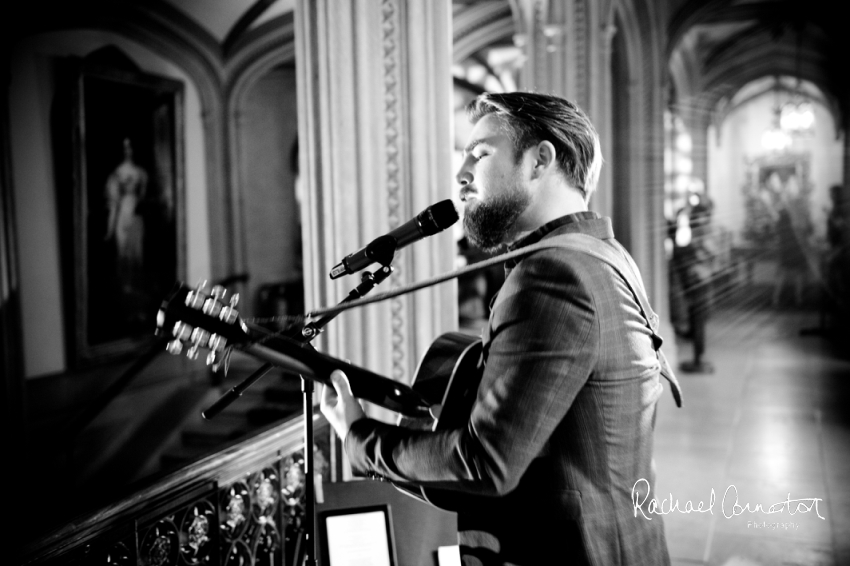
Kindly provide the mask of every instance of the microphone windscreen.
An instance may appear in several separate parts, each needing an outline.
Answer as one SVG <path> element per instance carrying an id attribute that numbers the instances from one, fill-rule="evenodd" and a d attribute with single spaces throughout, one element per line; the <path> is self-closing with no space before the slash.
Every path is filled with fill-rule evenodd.
<path id="1" fill-rule="evenodd" d="M 432 205 L 429 209 L 430 213 L 428 221 L 422 223 L 425 231 L 426 235 L 431 235 L 443 230 L 451 226 L 458 221 L 459 216 L 454 204 L 450 198 Z"/>

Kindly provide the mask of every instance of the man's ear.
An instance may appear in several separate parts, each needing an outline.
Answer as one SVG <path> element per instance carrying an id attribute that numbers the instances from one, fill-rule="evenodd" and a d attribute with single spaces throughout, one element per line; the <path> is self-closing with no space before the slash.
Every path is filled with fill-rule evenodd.
<path id="1" fill-rule="evenodd" d="M 556 151 L 553 144 L 548 141 L 542 141 L 535 147 L 534 158 L 533 178 L 539 176 L 552 167 L 556 165 Z"/>

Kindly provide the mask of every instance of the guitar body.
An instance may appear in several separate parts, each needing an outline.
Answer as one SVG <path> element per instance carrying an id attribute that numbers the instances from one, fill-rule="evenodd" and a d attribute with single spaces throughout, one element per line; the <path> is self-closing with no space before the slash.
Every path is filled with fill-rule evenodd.
<path id="1" fill-rule="evenodd" d="M 468 422 L 483 372 L 482 345 L 480 338 L 457 332 L 449 332 L 441 335 L 434 341 L 420 362 L 411 388 L 432 405 L 441 407 L 437 420 L 401 416 L 397 425 L 422 430 L 448 430 L 465 427 Z M 395 485 L 400 489 L 445 510 L 454 511 L 458 500 L 458 492 L 431 488 Z"/>

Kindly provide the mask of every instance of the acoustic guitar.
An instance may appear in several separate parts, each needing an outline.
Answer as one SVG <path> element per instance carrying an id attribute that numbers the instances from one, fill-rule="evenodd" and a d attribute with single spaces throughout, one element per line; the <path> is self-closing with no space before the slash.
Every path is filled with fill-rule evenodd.
<path id="1" fill-rule="evenodd" d="M 171 354 L 179 354 L 185 350 L 188 357 L 196 360 L 203 351 L 208 365 L 224 364 L 231 351 L 237 349 L 258 359 L 326 385 L 330 385 L 330 373 L 339 368 L 348 376 L 354 396 L 399 413 L 399 426 L 423 430 L 447 430 L 466 426 L 477 392 L 483 369 L 481 339 L 458 332 L 444 333 L 433 342 L 421 360 L 411 387 L 340 359 L 316 351 L 312 346 L 246 323 L 236 309 L 236 302 L 224 303 L 224 288 L 215 288 L 209 294 L 202 288 L 192 289 L 179 282 L 170 295 L 162 304 L 157 316 L 157 334 L 171 337 L 166 348 Z M 444 509 L 452 510 L 452 501 L 457 495 L 442 490 L 396 485 L 399 489 Z"/>

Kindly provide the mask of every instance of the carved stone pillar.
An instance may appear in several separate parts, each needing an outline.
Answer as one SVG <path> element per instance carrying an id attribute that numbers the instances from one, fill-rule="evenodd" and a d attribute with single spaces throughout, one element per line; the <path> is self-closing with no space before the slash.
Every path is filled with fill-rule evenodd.
<path id="1" fill-rule="evenodd" d="M 614 142 L 613 119 L 612 120 L 613 96 L 620 94 L 612 92 L 611 62 L 612 54 L 612 42 L 617 30 L 612 23 L 595 25 L 600 21 L 597 18 L 591 28 L 593 32 L 590 47 L 592 64 L 590 68 L 591 80 L 590 92 L 594 94 L 589 99 L 587 111 L 598 132 L 604 159 L 609 157 Z M 603 166 L 596 192 L 591 201 L 591 208 L 602 215 L 610 217 L 613 213 L 613 205 L 611 164 L 609 160 L 608 166 Z"/>
<path id="2" fill-rule="evenodd" d="M 306 308 L 338 303 L 360 281 L 357 275 L 331 281 L 327 273 L 345 256 L 401 224 L 431 204 L 452 196 L 451 165 L 451 6 L 449 0 L 355 0 L 347 3 L 334 0 L 298 0 L 296 4 L 296 61 L 298 85 L 300 168 L 304 192 L 302 217 Z M 409 295 L 342 314 L 328 326 L 318 346 L 329 353 L 408 383 L 418 361 L 437 334 L 457 328 L 457 296 L 454 284 L 445 284 Z M 401 250 L 396 255 L 394 276 L 374 293 L 451 270 L 456 253 L 451 229 Z"/>
<path id="3" fill-rule="evenodd" d="M 604 23 L 607 2 L 590 2 L 586 0 L 514 0 L 514 9 L 519 41 L 524 48 L 527 59 L 520 76 L 520 85 L 522 89 L 555 94 L 575 102 L 590 114 L 603 107 L 604 94 L 600 89 L 604 86 L 605 66 L 605 45 L 607 34 Z"/>
<path id="4" fill-rule="evenodd" d="M 521 89 L 554 94 L 576 102 L 584 109 L 588 107 L 591 97 L 591 31 L 592 9 L 587 0 L 515 0 L 514 11 L 517 24 L 519 42 L 523 47 L 527 58 L 520 77 Z"/>
<path id="5" fill-rule="evenodd" d="M 516 41 L 523 48 L 526 61 L 521 71 L 519 84 L 521 89 L 552 94 L 574 101 L 588 114 L 599 133 L 604 156 L 611 143 L 611 116 L 610 67 L 611 45 L 614 27 L 607 23 L 610 6 L 609 1 L 591 2 L 584 0 L 512 0 L 512 5 L 517 30 Z M 603 215 L 611 215 L 611 173 L 604 167 L 596 194 L 590 206 Z"/>

